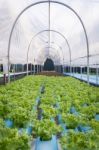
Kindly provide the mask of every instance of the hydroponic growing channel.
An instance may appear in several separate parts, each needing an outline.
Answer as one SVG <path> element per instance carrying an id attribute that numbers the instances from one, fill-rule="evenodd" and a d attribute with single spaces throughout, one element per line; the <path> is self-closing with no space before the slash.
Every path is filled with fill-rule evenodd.
<path id="1" fill-rule="evenodd" d="M 99 0 L 24 0 L 0 0 L 0 150 L 81 150 L 99 150 L 99 73 Z"/>

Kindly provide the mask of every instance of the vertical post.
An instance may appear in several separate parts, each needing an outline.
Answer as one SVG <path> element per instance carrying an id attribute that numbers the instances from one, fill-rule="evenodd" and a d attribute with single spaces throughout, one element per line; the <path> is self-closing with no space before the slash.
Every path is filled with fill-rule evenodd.
<path id="1" fill-rule="evenodd" d="M 73 64 L 73 76 L 75 76 L 75 68 Z"/>
<path id="2" fill-rule="evenodd" d="M 28 75 L 28 62 L 27 64 L 27 77 Z"/>
<path id="3" fill-rule="evenodd" d="M 41 66 L 41 73 L 42 71 L 42 64 Z"/>
<path id="4" fill-rule="evenodd" d="M 66 68 L 67 72 L 68 74 L 68 64 Z"/>
<path id="5" fill-rule="evenodd" d="M 39 69 L 38 65 L 37 64 L 37 75 L 39 71 L 38 69 Z"/>
<path id="6" fill-rule="evenodd" d="M 35 63 L 34 65 L 34 76 L 35 74 Z"/>
<path id="7" fill-rule="evenodd" d="M 39 64 L 39 74 L 41 72 L 41 68 Z"/>
<path id="8" fill-rule="evenodd" d="M 16 65 L 16 73 L 17 71 L 17 63 Z"/>
<path id="9" fill-rule="evenodd" d="M 23 66 L 22 64 L 22 72 L 24 72 L 24 67 L 23 69 L 24 64 Z"/>
<path id="10" fill-rule="evenodd" d="M 82 78 L 82 66 L 80 66 L 81 72 L 81 80 Z"/>
<path id="11" fill-rule="evenodd" d="M 96 65 L 96 84 L 98 84 L 98 65 Z"/>
<path id="12" fill-rule="evenodd" d="M 89 55 L 87 58 L 87 82 L 89 85 L 89 77 L 90 73 L 89 62 Z"/>
<path id="13" fill-rule="evenodd" d="M 33 66 L 34 70 L 33 73 L 35 76 L 35 57 L 34 60 L 34 68 Z"/>
<path id="14" fill-rule="evenodd" d="M 71 59 L 70 62 L 70 75 L 72 73 L 71 64 Z"/>
<path id="15" fill-rule="evenodd" d="M 54 69 L 56 72 L 56 66 L 54 64 Z"/>
<path id="16" fill-rule="evenodd" d="M 40 65 L 38 65 L 38 73 L 40 73 Z"/>
<path id="17" fill-rule="evenodd" d="M 63 75 L 65 73 L 64 69 L 64 65 L 62 66 L 63 70 Z"/>
<path id="18" fill-rule="evenodd" d="M 38 74 L 39 72 L 39 63 L 38 65 Z"/>
<path id="19" fill-rule="evenodd" d="M 83 69 L 83 74 L 85 74 L 85 66 Z"/>
<path id="20" fill-rule="evenodd" d="M 32 74 L 32 62 L 31 64 L 31 76 Z"/>
<path id="21" fill-rule="evenodd" d="M 10 63 L 8 59 L 8 83 L 10 83 L 10 68 L 9 70 Z"/>
<path id="22" fill-rule="evenodd" d="M 59 73 L 59 69 L 60 69 L 58 64 L 58 71 Z"/>
<path id="23" fill-rule="evenodd" d="M 71 67 L 71 71 L 70 75 L 72 76 L 72 65 Z"/>
<path id="24" fill-rule="evenodd" d="M 62 69 L 61 71 L 62 66 L 60 64 L 60 73 L 62 73 Z"/>
<path id="25" fill-rule="evenodd" d="M 56 67 L 57 69 L 57 73 L 58 71 L 58 65 Z"/>
<path id="26" fill-rule="evenodd" d="M 10 83 L 10 61 L 8 57 L 8 83 Z M 5 78 L 6 78 L 6 77 L 5 76 Z"/>
<path id="27" fill-rule="evenodd" d="M 6 73 L 4 73 L 4 84 L 6 84 Z"/>
<path id="28" fill-rule="evenodd" d="M 27 77 L 28 75 L 28 52 L 27 54 Z"/>
<path id="29" fill-rule="evenodd" d="M 76 75 L 77 73 L 77 65 L 76 67 Z"/>
<path id="30" fill-rule="evenodd" d="M 60 72 L 60 64 L 59 66 L 59 74 Z"/>
<path id="31" fill-rule="evenodd" d="M 13 68 L 14 72 L 14 81 L 15 79 L 15 63 L 14 66 L 14 70 Z"/>
<path id="32" fill-rule="evenodd" d="M 38 73 L 38 63 L 37 65 L 37 75 Z"/>

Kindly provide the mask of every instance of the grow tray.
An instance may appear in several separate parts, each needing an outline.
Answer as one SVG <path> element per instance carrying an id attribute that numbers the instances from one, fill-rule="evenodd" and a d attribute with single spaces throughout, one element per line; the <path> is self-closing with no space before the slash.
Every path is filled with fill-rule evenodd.
<path id="1" fill-rule="evenodd" d="M 52 139 L 48 141 L 41 141 L 39 137 L 38 139 L 37 137 L 36 144 L 35 150 L 58 150 L 58 145 L 57 141 L 56 136 L 52 136 Z"/>

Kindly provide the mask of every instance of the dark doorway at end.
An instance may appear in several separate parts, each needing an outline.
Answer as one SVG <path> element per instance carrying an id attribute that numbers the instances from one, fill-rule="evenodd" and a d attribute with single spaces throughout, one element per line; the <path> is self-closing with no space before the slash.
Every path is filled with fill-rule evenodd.
<path id="1" fill-rule="evenodd" d="M 44 71 L 54 71 L 55 69 L 53 60 L 49 58 L 47 58 L 44 64 Z"/>

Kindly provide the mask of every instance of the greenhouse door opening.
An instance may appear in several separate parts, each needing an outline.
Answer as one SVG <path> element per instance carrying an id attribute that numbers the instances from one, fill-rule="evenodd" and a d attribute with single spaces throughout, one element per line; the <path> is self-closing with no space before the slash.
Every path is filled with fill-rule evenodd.
<path id="1" fill-rule="evenodd" d="M 53 63 L 52 59 L 47 58 L 44 64 L 44 71 L 54 71 L 55 70 L 54 65 L 54 61 Z"/>

